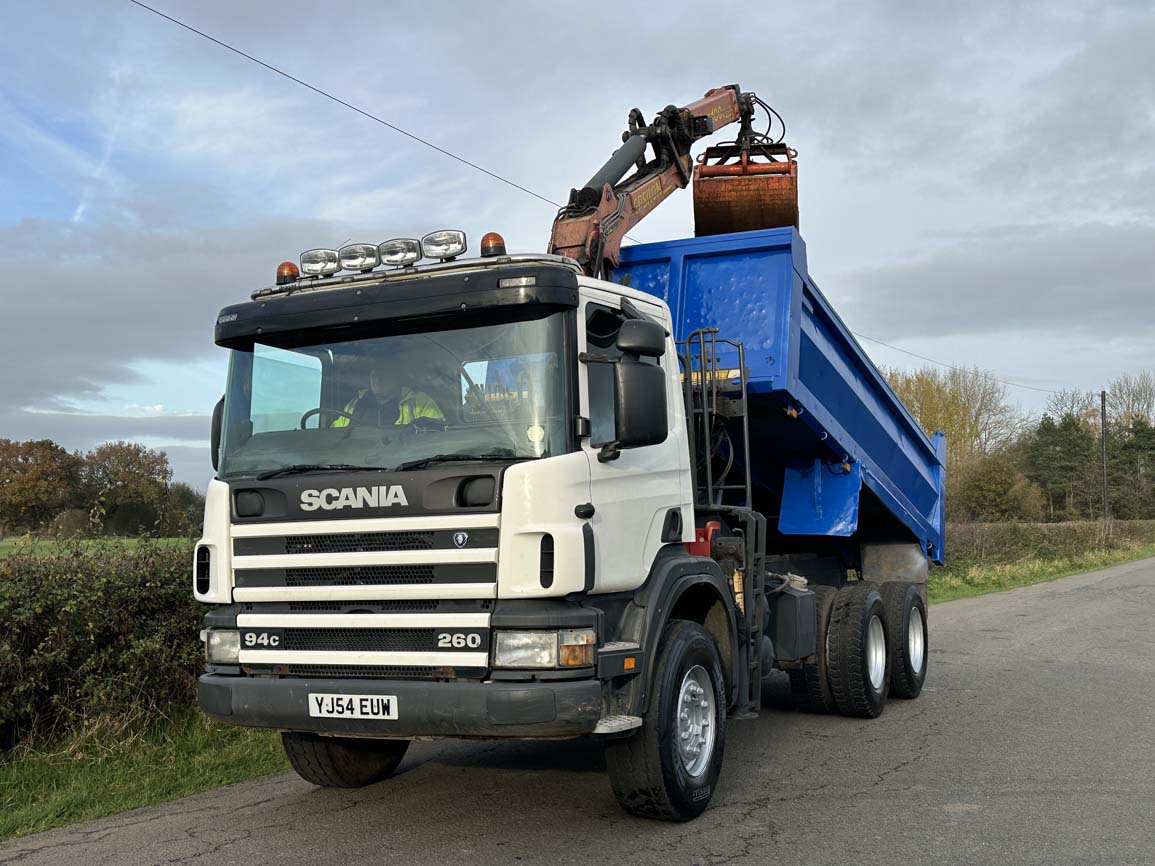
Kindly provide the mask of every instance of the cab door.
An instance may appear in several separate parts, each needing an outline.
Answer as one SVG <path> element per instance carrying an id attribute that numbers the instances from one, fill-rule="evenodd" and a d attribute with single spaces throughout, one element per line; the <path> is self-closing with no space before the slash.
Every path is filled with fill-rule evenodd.
<path id="1" fill-rule="evenodd" d="M 621 312 L 621 297 L 609 291 L 585 290 L 579 313 L 578 342 L 588 359 L 580 365 L 579 392 L 582 415 L 589 420 L 590 434 L 581 443 L 590 463 L 592 515 L 590 522 L 594 552 L 593 592 L 608 592 L 637 588 L 645 580 L 657 551 L 664 545 L 693 539 L 693 529 L 688 452 L 676 349 L 671 338 L 667 338 L 666 352 L 660 359 L 643 359 L 647 363 L 659 363 L 665 372 L 668 436 L 662 444 L 621 450 L 615 460 L 599 461 L 602 446 L 615 440 L 613 365 L 595 360 L 622 357 L 616 346 L 617 333 L 626 317 Z M 656 318 L 666 318 L 662 308 L 646 304 L 644 310 Z M 661 322 L 669 331 L 669 321 Z"/>

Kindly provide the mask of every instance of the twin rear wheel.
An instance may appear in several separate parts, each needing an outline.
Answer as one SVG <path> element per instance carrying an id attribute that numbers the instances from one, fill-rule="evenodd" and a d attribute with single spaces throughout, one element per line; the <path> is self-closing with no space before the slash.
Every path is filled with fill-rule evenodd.
<path id="1" fill-rule="evenodd" d="M 881 583 L 882 596 L 891 635 L 890 649 L 893 660 L 890 690 L 891 697 L 914 698 L 920 694 L 926 675 L 928 656 L 926 604 L 920 587 L 912 583 L 900 582 Z"/>
<path id="2" fill-rule="evenodd" d="M 917 584 L 896 581 L 879 584 L 867 582 L 852 583 L 837 590 L 823 586 L 815 587 L 817 652 L 813 661 L 790 673 L 791 686 L 801 706 L 808 711 L 823 713 L 837 712 L 851 716 L 873 718 L 880 714 L 888 696 L 904 698 L 918 697 L 925 679 L 927 660 L 926 606 Z"/>

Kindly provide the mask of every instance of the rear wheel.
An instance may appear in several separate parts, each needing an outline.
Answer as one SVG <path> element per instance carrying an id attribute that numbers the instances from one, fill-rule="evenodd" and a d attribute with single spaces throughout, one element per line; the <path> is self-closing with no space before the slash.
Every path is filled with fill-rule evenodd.
<path id="1" fill-rule="evenodd" d="M 674 821 L 687 821 L 699 815 L 709 803 L 720 772 L 724 748 L 726 703 L 724 681 L 718 649 L 710 635 L 697 623 L 675 620 L 666 625 L 659 651 L 650 706 L 640 729 L 628 738 L 606 742 L 607 769 L 616 799 L 625 810 L 638 816 Z"/>
<path id="2" fill-rule="evenodd" d="M 899 698 L 915 698 L 920 694 L 926 676 L 928 657 L 928 633 L 926 605 L 918 584 L 896 581 L 883 583 L 881 587 L 887 622 L 890 626 L 890 654 L 893 660 L 890 695 Z"/>
<path id="3" fill-rule="evenodd" d="M 827 663 L 827 635 L 830 617 L 838 591 L 832 587 L 819 585 L 812 588 L 815 594 L 816 620 L 816 652 L 813 662 L 804 663 L 801 668 L 788 671 L 791 688 L 800 707 L 808 712 L 825 714 L 832 713 L 837 709 L 828 678 Z"/>
<path id="4" fill-rule="evenodd" d="M 881 593 L 877 585 L 857 581 L 838 590 L 831 617 L 827 638 L 829 679 L 837 708 L 843 715 L 872 718 L 882 713 L 889 687 L 891 668 L 886 614 Z"/>
<path id="5" fill-rule="evenodd" d="M 350 788 L 363 787 L 385 779 L 393 774 L 403 759 L 409 745 L 408 740 L 385 740 L 325 737 L 306 732 L 282 732 L 282 742 L 285 753 L 293 769 L 305 780 L 321 787 Z"/>

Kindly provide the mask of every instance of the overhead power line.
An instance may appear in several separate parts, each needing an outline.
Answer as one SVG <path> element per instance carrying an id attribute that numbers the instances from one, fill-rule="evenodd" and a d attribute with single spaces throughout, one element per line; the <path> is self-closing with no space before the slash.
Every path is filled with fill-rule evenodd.
<path id="1" fill-rule="evenodd" d="M 351 110 L 437 152 L 554 207 L 561 208 L 560 204 L 530 189 L 429 141 L 299 78 L 240 49 L 138 0 L 128 1 L 147 11 L 242 57 L 315 93 Z"/>
<path id="2" fill-rule="evenodd" d="M 974 375 L 1012 387 L 1020 388 L 1048 394 L 1056 394 L 1060 392 L 1054 390 L 1036 387 L 998 378 L 985 373 L 980 370 L 968 369 L 937 360 L 896 346 L 876 338 L 852 331 L 851 333 L 855 336 L 886 347 L 893 350 L 945 368 Z"/>

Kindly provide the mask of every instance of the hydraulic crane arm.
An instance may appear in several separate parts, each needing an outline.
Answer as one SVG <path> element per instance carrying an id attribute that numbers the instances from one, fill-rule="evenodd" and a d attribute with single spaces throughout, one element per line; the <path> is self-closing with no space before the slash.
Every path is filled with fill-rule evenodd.
<path id="1" fill-rule="evenodd" d="M 623 144 L 582 188 L 572 190 L 568 204 L 561 209 L 553 224 L 549 252 L 576 259 L 590 275 L 601 276 L 608 267 L 619 265 L 621 242 L 626 233 L 674 191 L 690 184 L 693 167 L 690 152 L 693 143 L 729 124 L 742 122 L 736 144 L 741 145 L 758 137 L 751 130 L 756 97 L 735 84 L 708 91 L 703 98 L 683 107 L 668 106 L 647 126 L 640 111 L 634 108 L 629 117 L 629 128 L 623 135 Z M 655 158 L 646 160 L 646 149 L 652 145 Z M 637 169 L 629 178 L 624 177 L 633 168 Z"/>

